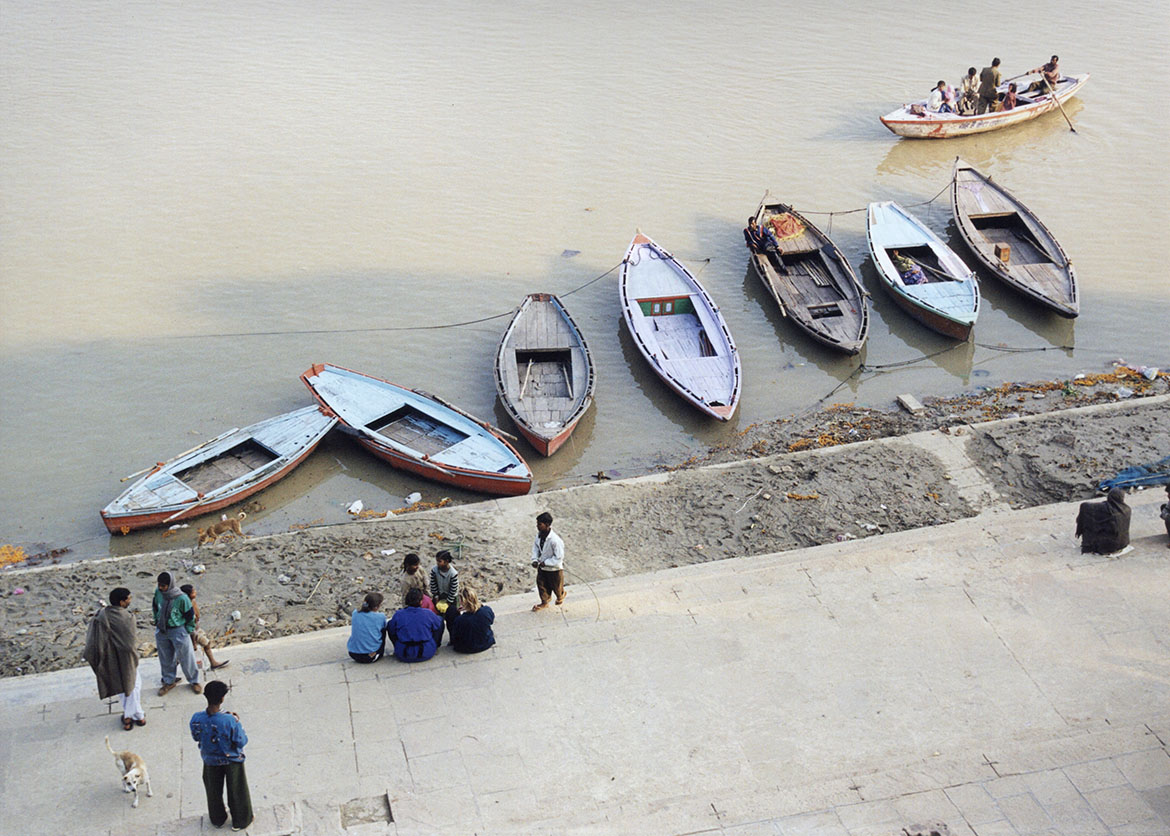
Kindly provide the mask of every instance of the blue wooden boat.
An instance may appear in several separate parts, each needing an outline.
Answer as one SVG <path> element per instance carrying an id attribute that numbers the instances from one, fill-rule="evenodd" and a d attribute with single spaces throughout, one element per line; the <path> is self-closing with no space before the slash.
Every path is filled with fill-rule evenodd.
<path id="1" fill-rule="evenodd" d="M 429 393 L 403 387 L 375 377 L 334 365 L 316 364 L 300 376 L 319 402 L 337 416 L 343 430 L 354 436 L 360 445 L 397 468 L 440 482 L 479 492 L 504 495 L 526 494 L 531 489 L 532 473 L 523 458 L 493 427 Z"/>
<path id="2" fill-rule="evenodd" d="M 639 350 L 658 376 L 683 399 L 703 412 L 722 421 L 730 420 L 736 409 L 741 391 L 740 358 L 727 326 L 717 306 L 697 279 L 678 260 L 639 231 L 633 239 L 622 262 L 619 289 L 624 320 Z"/>
<path id="3" fill-rule="evenodd" d="M 217 511 L 242 500 L 280 480 L 303 461 L 337 422 L 337 418 L 315 404 L 262 421 L 242 429 L 234 428 L 166 462 L 160 462 L 100 512 L 103 520 L 110 532 L 120 533 L 186 519 Z"/>
<path id="4" fill-rule="evenodd" d="M 961 340 L 968 338 L 978 315 L 980 294 L 973 272 L 934 232 L 894 201 L 869 203 L 867 214 L 867 238 L 875 266 L 883 283 L 898 305 L 925 325 L 945 335 Z M 909 284 L 894 265 L 890 255 L 896 251 L 920 265 L 924 282 Z"/>

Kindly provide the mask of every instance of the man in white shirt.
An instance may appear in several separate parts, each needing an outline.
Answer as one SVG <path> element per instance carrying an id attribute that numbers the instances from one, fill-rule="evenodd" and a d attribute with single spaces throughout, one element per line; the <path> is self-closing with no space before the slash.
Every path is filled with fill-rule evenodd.
<path id="1" fill-rule="evenodd" d="M 561 605 L 565 597 L 563 578 L 564 542 L 551 528 L 553 518 L 548 512 L 544 512 L 536 517 L 537 534 L 533 545 L 531 565 L 537 569 L 537 588 L 541 600 L 539 604 L 533 606 L 533 612 L 546 608 L 554 597 L 557 605 Z"/>

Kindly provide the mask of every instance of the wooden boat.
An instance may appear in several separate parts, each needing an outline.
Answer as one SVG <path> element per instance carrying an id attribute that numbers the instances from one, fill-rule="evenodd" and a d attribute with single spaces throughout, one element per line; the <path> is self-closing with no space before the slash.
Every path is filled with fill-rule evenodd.
<path id="1" fill-rule="evenodd" d="M 288 474 L 308 456 L 338 420 L 332 413 L 313 405 L 262 421 L 242 429 L 234 428 L 166 462 L 160 462 L 101 511 L 102 520 L 111 532 L 118 533 L 184 520 L 214 512 L 240 501 L 273 484 Z"/>
<path id="2" fill-rule="evenodd" d="M 530 469 L 518 452 L 491 426 L 427 392 L 406 388 L 368 375 L 329 364 L 315 364 L 300 377 L 321 404 L 336 414 L 344 431 L 354 436 L 360 445 L 393 466 L 433 480 L 469 490 L 500 495 L 527 494 L 533 481 Z"/>
<path id="3" fill-rule="evenodd" d="M 896 203 L 888 201 L 870 203 L 867 212 L 867 237 L 871 254 L 880 277 L 898 305 L 925 325 L 945 335 L 961 340 L 967 339 L 978 315 L 980 295 L 973 271 L 926 226 Z M 895 250 L 914 260 L 921 266 L 926 281 L 918 284 L 907 284 L 893 264 L 890 253 Z"/>
<path id="4" fill-rule="evenodd" d="M 995 130 L 1029 121 L 1058 108 L 1057 99 L 1062 104 L 1075 95 L 1088 81 L 1090 74 L 1083 74 L 1062 77 L 1056 85 L 1055 100 L 1051 94 L 1030 95 L 1018 94 L 1018 105 L 1010 111 L 991 112 L 980 115 L 964 115 L 930 112 L 926 110 L 926 100 L 907 104 L 879 119 L 893 133 L 908 138 L 944 139 Z M 997 88 L 999 92 L 1007 92 L 1006 81 Z"/>
<path id="5" fill-rule="evenodd" d="M 722 315 L 704 288 L 683 265 L 644 234 L 638 232 L 633 239 L 622 262 L 619 289 L 624 319 L 637 347 L 655 372 L 669 387 L 702 412 L 723 421 L 729 420 L 735 412 L 741 389 L 741 371 L 739 355 Z"/>
<path id="6" fill-rule="evenodd" d="M 1051 232 L 1028 208 L 1004 188 L 957 157 L 954 164 L 951 192 L 954 219 L 962 237 L 977 259 L 987 270 L 1019 292 L 1065 317 L 1076 317 L 1079 312 L 1078 288 L 1071 262 Z"/>
<path id="7" fill-rule="evenodd" d="M 751 254 L 750 259 L 756 273 L 772 295 L 781 312 L 816 341 L 849 354 L 858 354 L 865 342 L 869 325 L 869 310 L 865 295 L 849 262 L 833 242 L 821 230 L 786 204 L 770 202 L 766 193 L 756 214 L 757 225 L 772 231 L 779 243 L 780 253 Z"/>
<path id="8" fill-rule="evenodd" d="M 591 354 L 579 329 L 556 295 L 538 293 L 527 296 L 518 308 L 501 339 L 495 359 L 496 388 L 503 406 L 526 439 L 542 455 L 551 456 L 566 442 L 580 419 L 592 404 L 595 376 Z"/>

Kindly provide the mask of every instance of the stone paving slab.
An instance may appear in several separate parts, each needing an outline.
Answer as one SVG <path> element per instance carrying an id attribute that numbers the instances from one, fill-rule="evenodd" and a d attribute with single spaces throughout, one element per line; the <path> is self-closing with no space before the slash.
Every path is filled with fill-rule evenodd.
<path id="1" fill-rule="evenodd" d="M 240 714 L 250 737 L 247 765 L 256 812 L 251 834 L 577 833 L 886 834 L 939 831 L 954 834 L 1170 834 L 1170 560 L 1153 490 L 1134 495 L 1133 550 L 1116 559 L 1081 554 L 1070 536 L 1076 503 L 1015 511 L 1003 508 L 947 525 L 761 557 L 715 562 L 571 587 L 564 607 L 533 614 L 530 595 L 494 601 L 498 646 L 481 655 L 461 658 L 444 648 L 431 663 L 355 665 L 344 656 L 345 630 L 333 630 L 231 648 L 229 707 Z M 200 834 L 216 831 L 205 819 L 198 752 L 186 732 L 187 719 L 204 701 L 182 686 L 163 699 L 146 690 L 147 727 L 125 734 L 85 668 L 0 681 L 0 834 Z M 156 793 L 131 810 L 101 738 L 146 758 Z M 144 684 L 158 681 L 157 660 L 143 662 Z"/>

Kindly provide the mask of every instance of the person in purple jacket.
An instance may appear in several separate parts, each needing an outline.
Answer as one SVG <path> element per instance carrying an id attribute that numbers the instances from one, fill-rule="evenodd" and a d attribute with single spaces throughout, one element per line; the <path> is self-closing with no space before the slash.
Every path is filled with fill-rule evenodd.
<path id="1" fill-rule="evenodd" d="M 415 662 L 428 660 L 434 656 L 442 639 L 445 621 L 433 612 L 420 606 L 422 601 L 422 591 L 414 587 L 406 595 L 406 607 L 396 611 L 387 626 L 386 633 L 393 643 L 395 657 L 404 662 Z"/>

